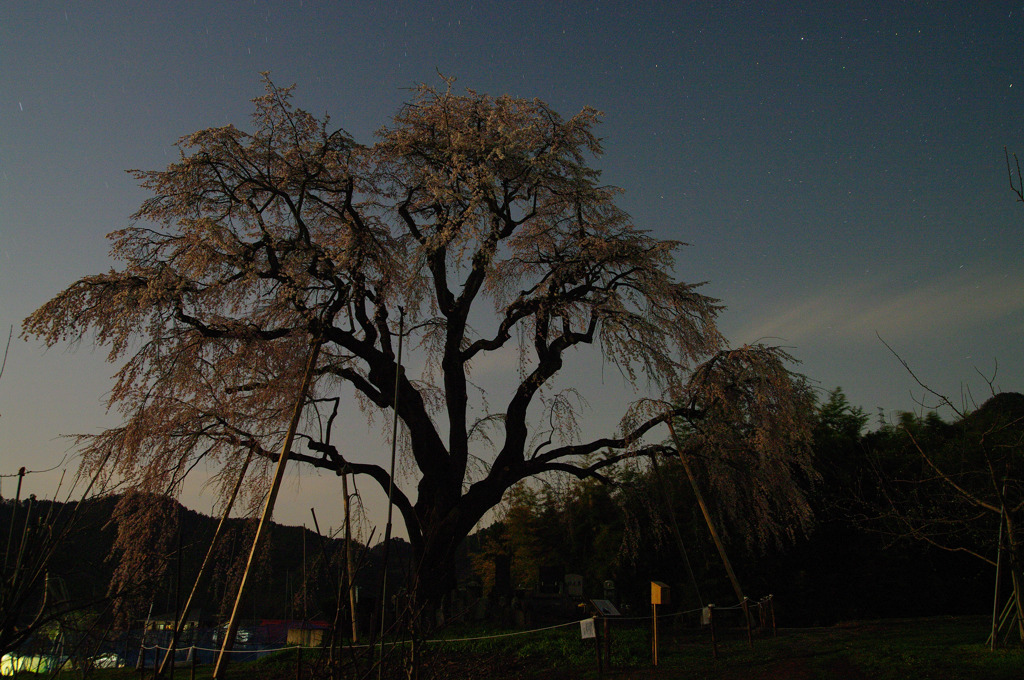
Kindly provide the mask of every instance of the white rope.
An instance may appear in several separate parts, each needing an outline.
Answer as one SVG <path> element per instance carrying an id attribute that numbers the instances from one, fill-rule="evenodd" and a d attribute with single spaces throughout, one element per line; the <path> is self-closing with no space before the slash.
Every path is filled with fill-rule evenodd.
<path id="1" fill-rule="evenodd" d="M 698 608 L 680 612 L 676 612 L 659 614 L 657 618 L 667 618 L 677 616 L 681 616 L 689 614 L 698 613 L 702 611 L 702 608 Z M 606 617 L 611 620 L 618 621 L 633 621 L 650 620 L 651 616 L 646 616 L 628 617 Z"/>
<path id="2" fill-rule="evenodd" d="M 426 640 L 423 642 L 430 644 L 464 642 L 497 639 L 526 635 L 576 625 L 582 621 L 573 621 L 541 628 L 493 635 L 459 638 L 442 638 Z M 317 646 L 288 646 L 279 648 L 250 650 L 228 650 L 232 653 L 250 653 L 261 654 L 282 651 L 288 649 L 323 649 Z M 677 612 L 661 614 L 657 618 L 665 618 L 678 617 L 703 612 L 703 607 Z M 651 616 L 640 616 L 638 617 L 606 617 L 612 620 L 619 621 L 633 621 L 650 620 Z M 715 607 L 715 611 L 736 610 L 742 608 L 742 603 L 730 606 Z M 367 649 L 370 645 L 347 645 L 346 648 L 355 649 Z M 198 651 L 218 652 L 221 650 L 199 647 L 191 647 Z M 408 644 L 409 640 L 387 643 L 392 647 Z M 143 650 L 158 649 L 168 649 L 157 645 L 149 647 L 142 645 Z M 177 651 L 186 651 L 188 647 L 180 647 Z M 760 600 L 757 605 L 761 605 Z"/>
<path id="3" fill-rule="evenodd" d="M 579 621 L 572 621 L 567 623 L 559 624 L 543 628 L 534 629 L 526 631 L 519 631 L 508 633 L 489 636 L 484 636 L 464 638 L 442 639 L 427 640 L 426 643 L 458 642 L 472 641 L 503 638 L 508 637 L 523 635 L 566 627 L 579 624 Z"/>
<path id="4" fill-rule="evenodd" d="M 297 645 L 293 646 L 288 646 L 272 648 L 248 649 L 250 650 L 239 649 L 225 650 L 229 653 L 250 654 L 263 654 L 282 651 L 290 649 L 321 649 L 321 647 L 315 646 L 310 646 Z M 220 648 L 205 648 L 197 646 L 190 646 L 186 647 L 177 647 L 175 653 L 187 653 L 189 649 L 195 649 L 196 651 L 215 652 L 220 652 Z M 151 650 L 166 650 L 170 648 L 157 645 L 147 646 L 143 645 L 141 649 L 146 651 Z"/>

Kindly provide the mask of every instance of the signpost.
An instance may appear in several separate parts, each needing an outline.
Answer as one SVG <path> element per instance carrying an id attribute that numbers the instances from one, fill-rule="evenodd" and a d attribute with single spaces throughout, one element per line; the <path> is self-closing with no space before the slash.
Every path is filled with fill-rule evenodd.
<path id="1" fill-rule="evenodd" d="M 657 607 L 659 604 L 664 605 L 670 604 L 670 588 L 667 584 L 657 581 L 651 581 L 651 588 L 652 620 L 652 657 L 654 666 L 658 666 L 658 640 Z"/>
<path id="2" fill-rule="evenodd" d="M 610 600 L 606 599 L 592 599 L 591 604 L 597 612 L 597 615 L 601 618 L 603 626 L 604 648 L 604 655 L 608 669 L 611 670 L 612 665 L 611 660 L 611 638 L 609 622 L 609 617 L 614 617 L 621 616 L 620 612 Z M 600 647 L 599 645 L 598 659 L 599 663 L 599 672 L 601 672 Z"/>

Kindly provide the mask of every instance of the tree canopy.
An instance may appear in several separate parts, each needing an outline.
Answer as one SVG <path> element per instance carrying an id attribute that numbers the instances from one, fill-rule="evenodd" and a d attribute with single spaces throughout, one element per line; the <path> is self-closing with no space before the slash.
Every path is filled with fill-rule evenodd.
<path id="1" fill-rule="evenodd" d="M 809 472 L 808 388 L 785 367 L 789 357 L 776 347 L 728 348 L 714 321 L 723 308 L 696 285 L 675 280 L 673 269 L 679 242 L 655 239 L 614 204 L 620 189 L 603 185 L 591 161 L 601 153 L 598 112 L 588 107 L 566 120 L 543 102 L 423 85 L 370 145 L 359 144 L 340 128 L 293 105 L 292 88 L 279 88 L 266 78 L 266 94 L 256 99 L 251 133 L 230 125 L 196 132 L 179 140 L 180 158 L 161 171 L 132 171 L 150 195 L 127 228 L 111 233 L 113 255 L 123 267 L 78 280 L 26 319 L 23 332 L 50 344 L 87 339 L 109 347 L 109 360 L 122 363 L 108 400 L 123 416 L 123 425 L 80 438 L 86 466 L 128 479 L 146 491 L 171 491 L 200 458 L 220 467 L 229 479 L 250 449 L 268 461 L 276 459 L 312 341 L 322 343 L 294 458 L 315 468 L 368 475 L 386 489 L 393 482 L 385 466 L 355 461 L 330 438 L 336 414 L 356 403 L 369 414 L 396 408 L 418 476 L 416 491 L 396 487 L 394 497 L 418 556 L 420 573 L 443 564 L 483 515 L 517 482 L 548 471 L 602 479 L 604 470 L 627 458 L 670 452 L 652 430 L 672 417 L 686 420 L 689 446 L 704 459 L 708 482 L 757 512 L 758 539 L 788 530 L 777 512 L 806 519 L 806 502 L 793 478 L 794 469 Z M 654 385 L 655 396 L 624 406 L 622 422 L 597 437 L 583 438 L 576 424 L 578 401 L 553 386 L 568 354 L 586 346 L 634 386 Z M 473 364 L 513 347 L 519 360 L 506 393 L 479 395 L 470 381 Z M 421 354 L 423 371 L 414 376 L 398 364 L 399 342 Z"/>

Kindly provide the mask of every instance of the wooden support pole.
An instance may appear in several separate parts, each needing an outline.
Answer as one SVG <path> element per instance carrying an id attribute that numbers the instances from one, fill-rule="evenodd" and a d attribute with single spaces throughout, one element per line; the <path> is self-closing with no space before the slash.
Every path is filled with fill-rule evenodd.
<path id="1" fill-rule="evenodd" d="M 1002 577 L 1002 561 L 1004 545 L 1003 542 L 1003 529 L 1005 521 L 1005 503 L 1001 503 L 998 532 L 996 569 L 992 617 L 992 628 L 989 640 L 990 650 L 994 650 L 997 643 L 998 632 L 997 629 L 997 620 L 999 609 L 999 600 Z M 1006 492 L 1006 480 L 1004 479 L 1001 498 L 1005 498 Z"/>
<path id="2" fill-rule="evenodd" d="M 358 644 L 358 634 L 356 604 L 356 596 L 354 582 L 354 574 L 352 544 L 352 537 L 350 513 L 350 498 L 348 488 L 348 472 L 342 474 L 342 484 L 344 497 L 345 545 L 346 556 L 345 569 L 345 575 L 347 587 L 351 622 L 351 640 L 353 645 Z"/>
<path id="3" fill-rule="evenodd" d="M 595 636 L 594 638 L 598 671 L 599 675 L 603 674 L 602 653 L 602 639 L 601 630 L 598 624 L 598 618 L 596 615 L 592 617 L 593 621 Z"/>
<path id="4" fill-rule="evenodd" d="M 1015 608 L 1017 613 L 1016 618 L 1019 639 L 1024 643 L 1024 610 L 1021 603 L 1022 599 L 1021 591 L 1024 586 L 1018 572 L 1014 567 L 1012 560 L 1013 555 L 1011 553 L 1011 563 L 1010 568 L 1011 582 L 1013 589 L 1012 595 Z"/>
<path id="5" fill-rule="evenodd" d="M 3 570 L 1 576 L 6 576 L 9 555 L 10 555 L 13 537 L 15 529 L 17 512 L 20 504 L 20 496 L 23 479 L 26 474 L 26 467 L 21 467 L 18 472 L 18 480 L 15 500 L 12 509 L 9 525 L 8 537 L 4 557 Z"/>
<path id="6" fill-rule="evenodd" d="M 671 418 L 667 423 L 681 462 L 686 473 L 713 540 L 721 558 L 737 598 L 739 602 L 743 603 L 744 597 L 741 587 L 728 558 L 723 544 L 716 530 L 709 511 L 692 471 L 676 433 Z"/>
<path id="7" fill-rule="evenodd" d="M 1012 595 L 1017 613 L 1016 621 L 1020 641 L 1024 644 L 1024 591 L 1024 583 L 1021 578 L 1019 559 L 1021 551 L 1016 539 L 1017 534 L 1013 512 L 1008 512 L 1003 515 L 1006 529 L 1005 534 L 1007 551 L 1009 556 L 1009 562 L 1011 581 L 1013 587 Z"/>
<path id="8" fill-rule="evenodd" d="M 164 660 L 160 667 L 161 676 L 169 663 L 173 666 L 174 653 L 188 617 L 202 582 L 213 563 L 213 556 L 222 531 L 236 499 L 239 495 L 239 490 L 253 456 L 253 450 L 251 446 L 238 478 L 231 489 L 231 495 L 227 500 L 227 504 L 214 532 L 212 540 L 197 574 L 193 589 L 188 593 L 188 597 L 174 626 L 174 633 L 171 637 L 171 647 L 164 656 Z"/>
<path id="9" fill-rule="evenodd" d="M 1000 518 L 997 553 L 995 580 L 991 626 L 991 634 L 989 640 L 990 650 L 994 650 L 997 644 L 998 630 L 999 599 L 1002 579 L 1003 557 L 1003 516 L 1001 512 Z"/>
<path id="10" fill-rule="evenodd" d="M 268 493 L 247 563 L 241 581 L 227 629 L 212 677 L 216 680 L 222 680 L 228 657 L 233 646 L 239 622 L 239 616 L 254 561 L 270 522 L 279 489 L 282 482 L 288 457 L 303 409 L 306 395 L 316 364 L 322 341 L 318 336 L 314 341 L 309 354 L 306 368 L 295 404 L 291 421 L 284 441 L 271 487 Z"/>
<path id="11" fill-rule="evenodd" d="M 174 602 L 175 606 L 175 626 L 167 653 L 164 658 L 166 663 L 169 659 L 169 675 L 173 679 L 175 666 L 175 654 L 179 635 L 182 628 L 181 624 L 185 617 L 181 614 L 181 601 L 180 597 L 181 583 L 182 553 L 182 507 L 180 502 L 177 507 L 177 543 L 175 573 Z M 156 671 L 158 677 L 163 673 L 163 666 Z"/>
<path id="12" fill-rule="evenodd" d="M 400 317 L 399 322 L 399 342 L 395 370 L 390 472 L 387 494 L 388 506 L 387 519 L 383 547 L 381 584 L 379 593 L 380 601 L 379 613 L 380 617 L 380 663 L 378 667 L 378 680 L 383 677 L 387 603 L 386 593 L 387 585 L 387 573 L 392 529 L 393 507 L 393 495 L 397 446 L 399 410 L 399 390 L 402 371 L 402 352 L 404 341 L 404 308 L 399 306 Z"/>
<path id="13" fill-rule="evenodd" d="M 144 623 L 140 643 L 140 649 L 137 664 L 137 668 L 140 672 L 140 679 L 145 666 L 145 643 L 153 607 L 153 601 L 151 600 L 146 619 Z"/>

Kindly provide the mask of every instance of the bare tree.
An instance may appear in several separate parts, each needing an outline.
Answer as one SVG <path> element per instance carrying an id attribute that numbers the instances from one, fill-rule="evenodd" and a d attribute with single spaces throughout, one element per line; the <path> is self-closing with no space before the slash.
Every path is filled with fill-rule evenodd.
<path id="1" fill-rule="evenodd" d="M 653 239 L 614 204 L 619 189 L 602 185 L 589 159 L 601 153 L 597 111 L 587 108 L 566 120 L 541 101 L 423 86 L 368 146 L 291 104 L 292 91 L 266 82 L 266 94 L 256 100 L 252 134 L 231 126 L 203 130 L 180 140 L 181 158 L 161 171 L 134 171 L 151 196 L 134 216 L 134 224 L 110 235 L 124 268 L 80 279 L 25 320 L 24 333 L 50 344 L 92 336 L 122 364 L 109 400 L 125 416 L 123 425 L 80 439 L 87 467 L 100 465 L 152 492 L 174 487 L 199 457 L 222 466 L 229 480 L 250 446 L 267 461 L 275 460 L 311 341 L 323 341 L 295 460 L 316 468 L 367 475 L 393 494 L 416 554 L 413 589 L 421 601 L 435 601 L 451 587 L 453 558 L 458 544 L 516 482 L 550 471 L 603 479 L 602 471 L 626 458 L 670 452 L 649 436 L 671 417 L 692 422 L 692 443 L 729 454 L 708 481 L 752 497 L 762 508 L 780 487 L 778 507 L 802 517 L 806 504 L 789 473 L 807 466 L 806 389 L 785 367 L 786 354 L 762 345 L 728 351 L 714 321 L 722 308 L 695 285 L 676 281 L 672 273 L 677 242 Z M 634 386 L 653 385 L 662 398 L 630 404 L 617 428 L 589 440 L 578 435 L 578 401 L 553 386 L 568 355 L 588 347 Z M 337 398 L 352 399 L 369 414 L 396 408 L 418 476 L 415 492 L 399 487 L 385 466 L 356 462 L 329 441 L 329 414 Z M 507 392 L 482 395 L 471 385 L 471 366 L 510 347 L 519 353 Z M 397 348 L 402 339 L 422 357 L 424 370 L 415 377 L 398 365 Z M 761 533 L 786 532 L 787 519 L 762 513 Z M 404 310 L 409 331 L 398 338 L 398 316 Z"/>
<path id="2" fill-rule="evenodd" d="M 1020 638 L 1024 642 L 1024 619 L 1020 616 L 1024 584 L 1021 577 L 1022 557 L 1021 520 L 1024 498 L 1024 395 L 999 392 L 994 388 L 994 376 L 987 380 L 991 397 L 977 407 L 968 395 L 961 405 L 921 381 L 902 357 L 893 352 L 902 365 L 933 400 L 927 405 L 933 408 L 924 418 L 906 412 L 895 427 L 883 428 L 900 435 L 906 446 L 901 455 L 889 455 L 880 468 L 882 518 L 897 535 L 922 541 L 942 550 L 969 555 L 1009 573 L 1013 588 L 1005 623 L 1015 622 Z M 953 416 L 949 424 L 939 417 L 938 410 Z M 997 582 L 997 602 L 1000 594 Z"/>

